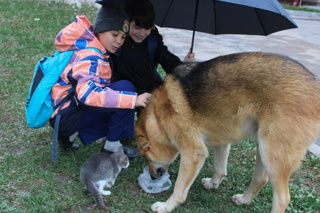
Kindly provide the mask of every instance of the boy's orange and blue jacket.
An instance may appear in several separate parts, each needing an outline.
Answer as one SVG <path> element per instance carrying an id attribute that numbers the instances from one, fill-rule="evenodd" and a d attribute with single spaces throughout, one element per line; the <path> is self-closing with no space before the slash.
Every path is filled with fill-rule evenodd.
<path id="1" fill-rule="evenodd" d="M 72 87 L 72 83 L 76 85 L 74 85 L 76 96 L 78 101 L 87 106 L 114 109 L 134 109 L 136 101 L 137 95 L 136 93 L 124 91 L 115 91 L 109 88 L 112 72 L 109 60 L 109 54 L 94 34 L 92 25 L 85 16 L 76 16 L 76 20 L 72 23 L 60 31 L 55 40 L 55 46 L 57 50 L 61 52 L 71 50 L 82 49 L 84 50 L 75 51 L 68 64 L 64 70 L 57 83 L 52 87 L 51 94 L 53 107 L 57 105 L 62 99 L 68 95 L 69 91 Z M 63 105 L 62 110 L 70 105 L 70 100 Z M 101 56 L 99 52 L 93 49 L 83 49 L 85 48 L 94 48 L 99 49 L 103 56 Z M 58 110 L 56 110 L 51 117 L 55 116 Z M 73 82 L 70 82 L 71 78 Z"/>

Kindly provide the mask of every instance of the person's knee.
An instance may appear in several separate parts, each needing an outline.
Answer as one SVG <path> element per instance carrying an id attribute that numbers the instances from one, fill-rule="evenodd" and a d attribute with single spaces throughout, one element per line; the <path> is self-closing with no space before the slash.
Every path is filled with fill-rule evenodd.
<path id="1" fill-rule="evenodd" d="M 121 91 L 136 92 L 135 86 L 129 81 L 127 80 L 120 80 L 122 81 L 118 81 L 110 85 L 110 87 L 111 89 Z"/>
<path id="2" fill-rule="evenodd" d="M 126 91 L 135 92 L 136 91 L 135 87 L 131 82 L 127 80 L 123 80 L 125 85 L 126 85 L 127 88 Z"/>

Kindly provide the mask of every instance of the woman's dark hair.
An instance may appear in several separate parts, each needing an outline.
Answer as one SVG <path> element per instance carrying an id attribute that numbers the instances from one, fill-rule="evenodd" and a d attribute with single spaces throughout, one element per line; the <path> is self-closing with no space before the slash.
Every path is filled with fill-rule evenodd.
<path id="1" fill-rule="evenodd" d="M 156 16 L 155 13 L 152 3 L 148 0 L 127 0 L 127 1 L 124 6 L 124 10 L 125 10 L 129 18 L 129 22 L 135 21 L 135 24 L 140 27 L 147 29 L 151 29 L 154 25 Z"/>

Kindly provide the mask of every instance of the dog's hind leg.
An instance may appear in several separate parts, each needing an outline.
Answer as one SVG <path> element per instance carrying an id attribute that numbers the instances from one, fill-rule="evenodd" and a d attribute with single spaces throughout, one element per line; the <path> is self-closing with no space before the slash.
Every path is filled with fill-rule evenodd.
<path id="1" fill-rule="evenodd" d="M 213 155 L 213 170 L 214 172 L 212 178 L 203 178 L 201 181 L 202 185 L 207 189 L 213 189 L 211 188 L 217 189 L 225 176 L 227 176 L 227 165 L 230 147 L 230 144 L 227 145 L 215 146 L 212 147 Z"/>
<path id="2" fill-rule="evenodd" d="M 286 212 L 285 211 L 290 202 L 289 181 L 292 173 L 300 164 L 306 153 L 309 146 L 316 138 L 318 134 L 318 125 L 317 118 L 306 119 L 297 117 L 293 118 L 287 117 L 286 119 L 282 118 L 279 124 L 275 121 L 273 125 L 269 125 L 269 128 L 264 131 L 261 131 L 259 145 L 261 158 L 269 177 L 273 192 L 272 213 Z"/>
<path id="3" fill-rule="evenodd" d="M 281 140 L 280 137 L 273 137 L 273 141 L 269 139 L 269 143 L 264 143 L 260 145 L 261 149 L 260 148 L 261 157 L 267 171 L 270 182 L 272 189 L 273 195 L 272 208 L 271 213 L 280 213 L 285 212 L 285 210 L 288 206 L 290 202 L 289 184 L 289 180 L 292 173 L 295 167 L 295 163 L 290 160 L 290 156 L 291 148 L 289 143 L 285 143 L 285 140 Z M 299 139 L 299 136 L 295 137 Z M 293 139 L 292 142 L 295 140 L 297 139 Z M 297 159 L 298 161 L 301 159 Z M 291 134 L 294 135 L 294 133 Z"/>
<path id="4" fill-rule="evenodd" d="M 261 157 L 259 152 L 259 148 L 257 144 L 256 164 L 254 173 L 250 184 L 249 187 L 244 194 L 237 194 L 232 197 L 232 201 L 237 205 L 250 204 L 253 198 L 257 195 L 260 190 L 268 181 L 268 176 L 266 171 L 263 165 Z"/>

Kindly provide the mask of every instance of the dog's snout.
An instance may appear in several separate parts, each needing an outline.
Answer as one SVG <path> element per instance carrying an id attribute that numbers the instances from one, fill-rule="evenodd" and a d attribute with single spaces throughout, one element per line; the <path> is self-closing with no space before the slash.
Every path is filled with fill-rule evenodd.
<path id="1" fill-rule="evenodd" d="M 166 171 L 162 168 L 158 168 L 157 171 L 158 176 L 161 177 L 165 172 Z"/>

